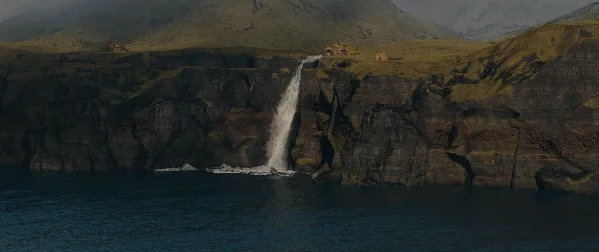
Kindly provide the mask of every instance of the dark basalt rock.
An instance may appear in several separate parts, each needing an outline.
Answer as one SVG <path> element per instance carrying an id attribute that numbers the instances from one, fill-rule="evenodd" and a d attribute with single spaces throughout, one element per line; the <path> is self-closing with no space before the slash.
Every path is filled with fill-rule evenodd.
<path id="1" fill-rule="evenodd" d="M 289 161 L 298 171 L 317 172 L 317 179 L 335 180 L 345 184 L 371 184 L 413 187 L 437 184 L 530 188 L 595 194 L 599 188 L 599 179 L 596 174 L 599 163 L 599 109 L 593 101 L 599 97 L 598 42 L 589 41 L 574 47 L 563 56 L 542 64 L 535 76 L 514 84 L 512 96 L 500 95 L 486 100 L 457 103 L 451 100 L 446 88 L 431 90 L 423 82 L 395 76 L 368 76 L 360 80 L 342 68 L 324 69 L 326 77 L 311 68 L 320 66 L 317 61 L 304 71 L 298 111 L 290 139 Z M 203 55 L 190 53 L 158 57 L 157 63 L 135 65 L 143 60 L 135 57 L 121 59 L 134 66 L 108 69 L 83 67 L 67 76 L 48 70 L 23 74 L 4 66 L 0 66 L 0 165 L 26 165 L 30 170 L 75 171 L 140 170 L 179 166 L 188 163 L 196 167 L 208 167 L 223 164 L 250 167 L 264 164 L 268 129 L 276 106 L 291 77 L 293 69 L 297 66 L 297 60 L 273 57 L 267 60 L 244 56 Z M 481 75 L 495 75 L 496 66 L 490 63 Z M 169 71 L 176 73 L 164 76 Z"/>

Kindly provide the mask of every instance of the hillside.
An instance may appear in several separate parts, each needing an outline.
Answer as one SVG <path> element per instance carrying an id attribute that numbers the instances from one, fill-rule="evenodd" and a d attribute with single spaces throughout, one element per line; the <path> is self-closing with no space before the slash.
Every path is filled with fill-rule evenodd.
<path id="1" fill-rule="evenodd" d="M 327 42 L 342 41 L 365 47 L 420 38 L 449 37 L 454 38 L 459 36 L 446 28 L 427 21 L 420 20 L 400 10 L 387 0 L 362 1 L 356 0 L 347 1 L 335 0 L 257 0 L 251 1 L 229 0 L 204 0 L 200 1 L 184 0 L 167 1 L 163 0 L 133 0 L 123 3 L 117 0 L 104 1 L 100 3 L 92 2 L 86 0 L 74 3 L 52 13 L 24 13 L 6 20 L 0 24 L 0 37 L 3 42 L 13 42 L 8 45 L 28 48 L 57 51 L 71 51 L 95 49 L 100 43 L 110 39 L 117 39 L 129 44 L 132 50 L 153 50 L 176 49 L 195 47 L 230 47 L 239 46 L 260 48 L 311 51 L 320 50 Z"/>
<path id="2" fill-rule="evenodd" d="M 599 38 L 599 22 L 590 21 L 588 22 L 548 24 L 540 27 L 528 30 L 520 35 L 505 40 L 495 45 L 486 48 L 465 58 L 459 59 L 455 63 L 445 62 L 444 66 L 453 65 L 452 73 L 446 81 L 461 84 L 452 87 L 452 98 L 458 101 L 483 99 L 498 93 L 504 93 L 511 94 L 511 86 L 534 77 L 544 64 L 566 53 L 572 46 L 580 44 L 588 40 L 594 40 Z"/>
<path id="3" fill-rule="evenodd" d="M 485 40 L 493 38 L 516 31 L 521 31 L 546 22 L 562 15 L 564 15 L 590 3 L 594 2 L 594 0 L 545 0 L 541 1 L 533 0 L 457 0 L 453 1 L 437 0 L 394 0 L 394 3 L 402 9 L 420 18 L 427 19 L 450 28 L 467 38 L 478 40 Z"/>
<path id="4" fill-rule="evenodd" d="M 413 79 L 427 80 L 429 83 L 451 88 L 452 92 L 451 97 L 455 101 L 479 100 L 488 98 L 498 94 L 510 94 L 512 85 L 534 77 L 544 64 L 562 55 L 574 45 L 580 44 L 587 40 L 599 39 L 599 22 L 591 21 L 587 22 L 549 24 L 527 30 L 521 34 L 496 43 L 490 43 L 460 40 L 428 40 L 410 41 L 378 47 L 376 50 L 387 52 L 390 60 L 386 62 L 378 62 L 374 60 L 374 50 L 365 52 L 360 55 L 338 58 L 330 58 L 326 60 L 327 64 L 334 65 L 340 62 L 350 62 L 347 70 L 361 76 L 380 76 L 397 75 Z"/>
<path id="5" fill-rule="evenodd" d="M 577 10 L 571 13 L 557 18 L 549 22 L 550 23 L 576 22 L 586 21 L 599 20 L 599 2 L 595 2 Z"/>
<path id="6" fill-rule="evenodd" d="M 599 3 L 595 2 L 566 15 L 564 15 L 549 21 L 532 27 L 524 28 L 512 31 L 489 38 L 487 41 L 491 41 L 498 42 L 506 39 L 511 38 L 523 33 L 527 30 L 536 27 L 540 27 L 546 24 L 560 23 L 575 22 L 579 22 L 599 20 Z"/>

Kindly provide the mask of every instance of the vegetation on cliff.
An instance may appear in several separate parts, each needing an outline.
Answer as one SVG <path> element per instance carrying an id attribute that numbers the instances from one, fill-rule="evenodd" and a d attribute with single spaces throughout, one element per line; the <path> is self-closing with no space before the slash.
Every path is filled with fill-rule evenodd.
<path id="1" fill-rule="evenodd" d="M 344 57 L 330 57 L 324 61 L 327 66 L 344 66 L 347 70 L 356 74 L 359 79 L 366 76 L 397 75 L 408 78 L 425 80 L 430 84 L 442 86 L 451 86 L 451 96 L 454 101 L 478 100 L 488 98 L 497 94 L 511 94 L 511 85 L 532 78 L 541 68 L 545 63 L 562 55 L 573 46 L 585 41 L 599 38 L 599 21 L 594 21 L 574 23 L 557 23 L 545 25 L 528 31 L 518 36 L 507 39 L 498 43 L 480 42 L 461 40 L 419 40 L 393 44 L 367 50 L 362 50 L 363 54 Z M 389 62 L 377 62 L 374 56 L 376 51 L 387 51 L 389 56 Z"/>

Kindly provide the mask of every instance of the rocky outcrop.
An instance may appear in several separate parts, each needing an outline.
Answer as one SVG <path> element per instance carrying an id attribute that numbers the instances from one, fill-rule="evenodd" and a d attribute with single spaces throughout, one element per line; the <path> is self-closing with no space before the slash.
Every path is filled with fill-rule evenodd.
<path id="1" fill-rule="evenodd" d="M 599 42 L 588 41 L 572 48 L 565 55 L 544 64 L 535 75 L 511 86 L 511 93 L 498 95 L 481 100 L 457 102 L 452 100 L 451 83 L 438 84 L 395 76 L 369 76 L 359 78 L 341 68 L 316 68 L 318 63 L 310 65 L 303 74 L 300 106 L 290 138 L 289 161 L 297 170 L 315 173 L 315 178 L 338 181 L 345 184 L 372 184 L 414 187 L 435 184 L 543 189 L 595 194 L 599 186 L 596 175 L 599 159 L 598 97 L 599 81 L 596 59 L 599 51 Z M 246 55 L 226 56 L 182 54 L 175 56 L 155 57 L 156 61 L 149 63 L 134 55 L 112 63 L 112 68 L 79 66 L 67 74 L 64 67 L 26 74 L 2 73 L 0 80 L 2 108 L 0 162 L 5 165 L 24 165 L 33 170 L 93 171 L 134 169 L 145 170 L 190 164 L 196 167 L 210 167 L 224 163 L 234 166 L 254 166 L 263 164 L 269 125 L 276 105 L 291 76 L 296 60 L 280 58 L 258 59 Z"/>

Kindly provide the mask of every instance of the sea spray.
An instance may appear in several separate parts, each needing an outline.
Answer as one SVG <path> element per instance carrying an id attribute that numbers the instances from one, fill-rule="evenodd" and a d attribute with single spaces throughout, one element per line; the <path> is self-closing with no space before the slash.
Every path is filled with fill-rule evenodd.
<path id="1" fill-rule="evenodd" d="M 267 144 L 267 159 L 268 157 L 267 167 L 272 167 L 278 170 L 284 170 L 288 169 L 287 162 L 287 157 L 288 137 L 292 126 L 292 122 L 296 112 L 300 88 L 301 76 L 304 64 L 314 62 L 320 59 L 323 56 L 308 56 L 307 58 L 301 61 L 294 74 L 287 89 L 283 95 L 281 100 L 278 105 L 274 119 L 271 124 L 269 140 Z"/>

